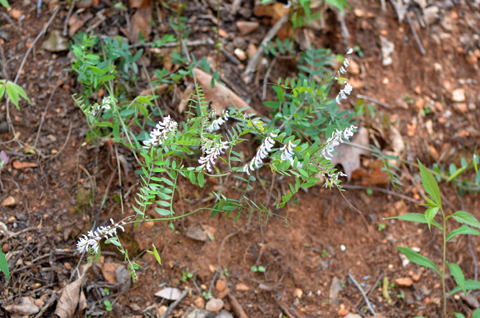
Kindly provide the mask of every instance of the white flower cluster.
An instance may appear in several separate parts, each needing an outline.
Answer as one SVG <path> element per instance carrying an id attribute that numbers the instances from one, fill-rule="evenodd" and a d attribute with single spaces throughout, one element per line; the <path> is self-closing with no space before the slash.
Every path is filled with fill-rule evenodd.
<path id="1" fill-rule="evenodd" d="M 171 119 L 170 116 L 166 116 L 163 121 L 158 123 L 154 129 L 150 134 L 150 139 L 143 141 L 143 148 L 147 148 L 160 146 L 168 138 L 171 133 L 175 131 L 178 125 L 177 122 Z"/>
<path id="2" fill-rule="evenodd" d="M 215 145 L 205 151 L 206 156 L 202 157 L 198 160 L 199 161 L 201 170 L 206 168 L 208 172 L 212 172 L 212 166 L 215 165 L 215 162 L 219 155 L 224 154 L 223 150 L 228 149 L 230 143 L 226 142 L 221 142 Z"/>
<path id="3" fill-rule="evenodd" d="M 206 131 L 210 133 L 219 129 L 220 129 L 220 126 L 224 124 L 227 120 L 228 122 L 229 114 L 228 110 L 223 110 L 223 116 L 218 118 L 218 119 L 213 120 L 211 124 L 206 128 Z"/>
<path id="4" fill-rule="evenodd" d="M 101 104 L 96 104 L 91 107 L 90 113 L 94 116 L 102 109 L 106 110 L 110 110 L 112 107 L 118 101 L 112 96 L 107 96 L 105 97 L 104 97 Z"/>
<path id="5" fill-rule="evenodd" d="M 275 142 L 273 138 L 277 138 L 277 134 L 270 133 L 265 139 L 257 151 L 256 155 L 252 159 L 250 163 L 245 165 L 242 172 L 246 172 L 249 176 L 250 175 L 250 171 L 254 171 L 254 170 L 259 168 L 265 158 L 268 157 L 268 154 L 271 150 L 275 144 Z"/>
<path id="6" fill-rule="evenodd" d="M 293 157 L 294 153 L 294 149 L 295 145 L 292 141 L 288 141 L 280 150 L 282 151 L 280 158 L 283 161 L 289 161 L 292 167 L 294 165 L 294 161 Z M 300 168 L 304 165 L 303 164 L 299 162 L 297 162 L 297 167 Z"/>
<path id="7" fill-rule="evenodd" d="M 327 159 L 331 160 L 333 155 L 334 148 L 339 145 L 339 144 L 344 142 L 344 139 L 348 141 L 350 137 L 352 137 L 354 133 L 352 130 L 357 128 L 356 126 L 352 125 L 351 126 L 346 128 L 342 131 L 336 130 L 330 138 L 325 142 L 324 147 L 321 153 L 321 155 Z"/>
<path id="8" fill-rule="evenodd" d="M 112 237 L 116 235 L 117 228 L 120 228 L 124 232 L 125 230 L 123 226 L 126 223 L 122 221 L 122 222 L 117 224 L 110 218 L 112 225 L 106 226 L 100 226 L 94 231 L 90 231 L 85 235 L 78 240 L 77 245 L 77 251 L 81 253 L 88 252 L 91 250 L 95 252 L 95 254 L 98 253 L 100 241 L 104 238 L 107 239 Z"/>
<path id="9" fill-rule="evenodd" d="M 341 100 L 347 99 L 347 95 L 350 95 L 352 91 L 352 86 L 348 83 L 346 83 L 344 88 L 340 91 L 336 98 L 336 100 L 337 104 L 341 105 Z M 339 72 L 339 73 L 344 74 L 347 72 L 347 68 L 348 68 L 350 64 L 350 60 L 346 57 L 343 62 L 343 66 L 340 67 Z M 352 53 L 354 49 L 350 49 L 346 54 L 348 55 Z"/>

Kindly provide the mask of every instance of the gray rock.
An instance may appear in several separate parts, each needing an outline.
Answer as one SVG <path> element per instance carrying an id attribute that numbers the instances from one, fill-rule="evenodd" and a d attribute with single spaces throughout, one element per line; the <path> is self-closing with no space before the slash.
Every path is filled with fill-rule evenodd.
<path id="1" fill-rule="evenodd" d="M 183 318 L 214 318 L 215 316 L 215 314 L 209 311 L 202 309 L 196 308 L 196 307 L 188 310 L 180 317 Z"/>
<path id="2" fill-rule="evenodd" d="M 215 318 L 234 318 L 232 314 L 227 311 L 223 309 L 220 312 Z"/>

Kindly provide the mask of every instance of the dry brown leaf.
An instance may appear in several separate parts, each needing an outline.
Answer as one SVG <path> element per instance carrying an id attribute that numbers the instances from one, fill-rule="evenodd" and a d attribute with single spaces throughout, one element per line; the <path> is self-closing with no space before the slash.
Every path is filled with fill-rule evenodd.
<path id="1" fill-rule="evenodd" d="M 334 149 L 337 153 L 332 156 L 331 164 L 336 165 L 341 164 L 344 170 L 347 175 L 348 180 L 351 180 L 352 176 L 352 172 L 360 168 L 360 155 L 367 155 L 369 152 L 365 150 L 361 149 L 345 144 L 341 144 Z M 368 131 L 365 127 L 360 127 L 360 128 L 351 139 L 350 143 L 365 147 L 369 147 L 369 138 Z"/>
<path id="2" fill-rule="evenodd" d="M 372 162 L 371 162 L 367 170 L 361 168 L 357 169 L 352 172 L 352 180 L 361 179 L 360 184 L 366 186 L 371 186 L 384 184 L 388 184 L 390 181 L 389 175 L 386 171 L 382 170 L 384 167 L 382 160 L 378 159 Z"/>
<path id="3" fill-rule="evenodd" d="M 334 276 L 332 280 L 332 284 L 331 284 L 329 296 L 330 304 L 336 306 L 337 306 L 341 303 L 339 303 L 338 294 L 341 290 L 342 288 L 342 280 Z"/>
<path id="4" fill-rule="evenodd" d="M 29 162 L 22 162 L 17 160 L 13 162 L 13 166 L 16 170 L 17 169 L 34 168 L 38 166 L 37 163 Z"/>
<path id="5" fill-rule="evenodd" d="M 199 85 L 202 86 L 206 101 L 208 102 L 212 102 L 212 108 L 216 111 L 217 115 L 221 115 L 222 110 L 230 106 L 234 106 L 240 109 L 249 105 L 241 98 L 228 88 L 222 85 L 217 82 L 215 84 L 215 88 L 212 89 L 211 84 L 212 76 L 201 70 L 197 68 L 193 68 L 193 73 Z M 246 111 L 248 113 L 262 115 L 252 108 L 248 108 Z"/>
<path id="6" fill-rule="evenodd" d="M 35 314 L 39 312 L 39 308 L 36 306 L 32 297 L 21 297 L 19 303 L 10 305 L 4 307 L 5 310 L 9 312 L 15 316 L 26 316 Z"/>
<path id="7" fill-rule="evenodd" d="M 165 92 L 168 88 L 171 85 L 167 84 L 161 84 L 161 85 L 146 89 L 140 92 L 140 95 L 144 96 L 157 94 L 161 94 Z"/>
<path id="8" fill-rule="evenodd" d="M 181 113 L 183 113 L 188 105 L 191 97 L 191 94 L 194 93 L 194 86 L 192 85 L 188 85 L 185 90 L 181 97 L 181 100 L 178 107 L 178 111 Z"/>
<path id="9" fill-rule="evenodd" d="M 81 17 L 76 13 L 70 17 L 69 22 L 68 20 L 69 30 L 69 36 L 71 37 L 84 25 L 86 21 L 90 20 L 93 16 L 91 13 L 87 12 L 86 14 Z"/>
<path id="10" fill-rule="evenodd" d="M 102 267 L 102 273 L 105 279 L 110 283 L 117 283 L 115 272 L 116 270 L 120 265 L 120 264 L 115 263 L 111 262 L 113 263 L 104 263 Z"/>
<path id="11" fill-rule="evenodd" d="M 169 300 L 176 300 L 181 297 L 182 291 L 177 288 L 176 288 L 169 287 L 165 288 L 154 294 L 156 296 Z"/>
<path id="12" fill-rule="evenodd" d="M 55 313 L 57 315 L 61 318 L 70 318 L 74 314 L 78 304 L 79 304 L 81 286 L 84 278 L 88 270 L 91 266 L 91 263 L 84 266 L 82 275 L 75 281 L 69 284 L 64 288 L 61 296 L 56 308 Z"/>
<path id="13" fill-rule="evenodd" d="M 139 34 L 141 33 L 143 38 L 148 41 L 150 33 L 152 32 L 152 27 L 150 23 L 152 16 L 152 10 L 151 0 L 143 0 L 139 8 L 131 18 L 131 23 L 129 32 L 130 36 L 130 41 L 133 43 L 137 43 L 139 38 Z"/>

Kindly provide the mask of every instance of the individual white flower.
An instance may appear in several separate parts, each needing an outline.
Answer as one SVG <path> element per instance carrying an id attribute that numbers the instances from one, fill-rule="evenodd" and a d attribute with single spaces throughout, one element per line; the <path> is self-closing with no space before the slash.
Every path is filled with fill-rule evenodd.
<path id="1" fill-rule="evenodd" d="M 353 53 L 353 48 L 350 48 L 347 52 L 346 54 L 349 55 Z"/>
<path id="2" fill-rule="evenodd" d="M 201 169 L 205 169 L 206 168 L 208 172 L 212 172 L 212 166 L 215 165 L 215 162 L 219 155 L 224 154 L 223 150 L 228 149 L 230 143 L 226 142 L 220 142 L 209 149 L 205 151 L 206 156 L 202 157 L 198 160 Z"/>
<path id="3" fill-rule="evenodd" d="M 352 126 L 346 128 L 342 131 L 336 130 L 330 138 L 325 142 L 324 147 L 322 150 L 321 155 L 327 159 L 331 160 L 333 155 L 334 148 L 339 145 L 339 144 L 344 142 L 344 139 L 348 141 L 351 136 L 353 136 L 353 129 L 357 129 L 357 127 L 353 125 L 350 125 Z"/>
<path id="4" fill-rule="evenodd" d="M 341 90 L 340 91 L 336 98 L 336 100 L 337 104 L 341 105 L 341 100 L 347 99 L 347 95 L 350 95 L 353 89 L 353 87 L 348 83 L 346 83 L 344 88 Z"/>
<path id="5" fill-rule="evenodd" d="M 220 126 L 224 124 L 227 120 L 228 122 L 229 115 L 228 110 L 224 110 L 223 113 L 223 117 L 219 117 L 218 119 L 213 120 L 211 124 L 206 128 L 206 131 L 210 133 L 219 129 L 220 129 Z"/>
<path id="6" fill-rule="evenodd" d="M 154 147 L 162 145 L 165 140 L 169 137 L 171 133 L 175 131 L 178 125 L 177 122 L 171 119 L 170 116 L 166 116 L 163 121 L 164 122 L 159 122 L 150 134 L 150 139 L 143 141 L 143 148 L 147 148 Z"/>
<path id="7" fill-rule="evenodd" d="M 267 158 L 269 153 L 275 144 L 275 142 L 273 138 L 277 138 L 277 134 L 270 133 L 265 139 L 262 143 L 257 151 L 256 155 L 253 157 L 250 163 L 245 165 L 242 172 L 246 172 L 249 176 L 250 175 L 250 171 L 254 171 L 254 170 L 259 168 L 263 163 L 263 159 Z"/>

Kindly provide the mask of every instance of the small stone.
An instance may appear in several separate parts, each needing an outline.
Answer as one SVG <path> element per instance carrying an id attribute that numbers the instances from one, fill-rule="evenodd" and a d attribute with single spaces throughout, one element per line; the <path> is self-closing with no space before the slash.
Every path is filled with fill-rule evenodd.
<path id="1" fill-rule="evenodd" d="M 414 282 L 418 282 L 420 280 L 421 276 L 421 274 L 414 274 L 413 276 L 412 274 L 412 279 Z"/>
<path id="2" fill-rule="evenodd" d="M 425 100 L 421 97 L 416 101 L 415 106 L 417 109 L 418 110 L 422 110 L 424 108 Z"/>
<path id="3" fill-rule="evenodd" d="M 420 86 L 416 86 L 414 89 L 415 93 L 417 93 L 419 96 L 421 93 L 421 87 Z"/>
<path id="4" fill-rule="evenodd" d="M 355 10 L 354 8 L 354 13 L 356 17 L 363 17 L 365 15 L 365 11 L 361 9 L 356 8 Z"/>
<path id="5" fill-rule="evenodd" d="M 235 37 L 233 41 L 234 46 L 238 48 L 244 49 L 246 44 L 246 42 L 244 38 L 242 37 Z"/>
<path id="6" fill-rule="evenodd" d="M 425 124 L 426 129 L 430 136 L 433 136 L 433 125 L 432 120 L 428 120 Z"/>
<path id="7" fill-rule="evenodd" d="M 214 312 L 218 312 L 223 308 L 224 304 L 224 303 L 221 299 L 217 299 L 213 298 L 214 299 L 209 300 L 206 305 L 206 310 Z"/>
<path id="8" fill-rule="evenodd" d="M 164 305 L 160 307 L 158 307 L 158 315 L 161 316 L 162 316 L 167 312 L 168 308 L 168 307 Z"/>
<path id="9" fill-rule="evenodd" d="M 303 294 L 303 291 L 301 289 L 297 288 L 294 290 L 294 294 L 297 298 L 301 299 L 299 298 L 302 298 Z"/>
<path id="10" fill-rule="evenodd" d="M 67 270 L 71 270 L 72 266 L 70 263 L 66 262 L 65 264 L 64 262 L 64 265 Z"/>
<path id="11" fill-rule="evenodd" d="M 465 58 L 466 58 L 467 63 L 470 63 L 468 64 L 473 65 L 477 63 L 478 59 L 478 58 L 474 53 L 474 52 L 469 51 L 471 52 L 468 52 Z"/>
<path id="12" fill-rule="evenodd" d="M 453 104 L 454 109 L 458 111 L 458 112 L 463 114 L 464 113 L 468 111 L 468 108 L 466 103 L 454 103 L 454 106 Z"/>
<path id="13" fill-rule="evenodd" d="M 34 302 L 35 305 L 39 307 L 43 307 L 45 303 L 44 302 L 42 299 L 36 299 Z"/>
<path id="14" fill-rule="evenodd" d="M 252 43 L 250 43 L 247 48 L 246 53 L 249 59 L 252 59 L 257 52 L 257 50 L 256 46 Z"/>
<path id="15" fill-rule="evenodd" d="M 396 281 L 394 282 L 400 286 L 407 287 L 412 286 L 413 282 L 411 278 L 407 277 L 403 278 L 399 278 L 395 280 Z"/>
<path id="16" fill-rule="evenodd" d="M 239 291 L 247 291 L 251 288 L 246 285 L 242 283 L 240 283 L 236 285 L 236 290 Z"/>
<path id="17" fill-rule="evenodd" d="M 2 206 L 7 207 L 12 207 L 16 205 L 17 203 L 16 199 L 12 196 L 7 197 L 2 203 Z"/>
<path id="18" fill-rule="evenodd" d="M 350 314 L 348 314 L 343 318 L 362 318 L 362 316 L 358 314 L 348 313 Z"/>
<path id="19" fill-rule="evenodd" d="M 14 8 L 12 8 L 9 13 L 9 16 L 13 18 L 18 20 L 19 19 L 21 18 L 22 14 L 23 13 L 19 10 Z"/>
<path id="20" fill-rule="evenodd" d="M 205 299 L 203 297 L 199 297 L 194 300 L 194 302 L 195 306 L 201 309 L 205 309 Z"/>
<path id="21" fill-rule="evenodd" d="M 236 55 L 239 60 L 244 61 L 247 59 L 247 55 L 246 54 L 242 49 L 238 48 L 237 47 L 234 51 L 235 56 Z"/>
<path id="22" fill-rule="evenodd" d="M 348 72 L 353 75 L 358 75 L 360 73 L 360 69 L 359 65 L 355 61 L 351 59 L 350 62 L 350 64 L 348 68 Z"/>
<path id="23" fill-rule="evenodd" d="M 223 280 L 218 280 L 216 284 L 216 287 L 217 291 L 222 292 L 227 287 L 225 281 Z"/>
<path id="24" fill-rule="evenodd" d="M 2 247 L 2 251 L 7 252 L 9 249 L 9 244 L 8 243 L 4 243 Z"/>
<path id="25" fill-rule="evenodd" d="M 477 108 L 475 103 L 471 102 L 472 103 L 468 103 L 468 109 L 472 111 L 476 110 L 476 108 Z"/>
<path id="26" fill-rule="evenodd" d="M 238 21 L 237 20 L 236 25 L 242 35 L 246 35 L 254 31 L 259 28 L 259 24 L 258 22 L 242 21 Z"/>
<path id="27" fill-rule="evenodd" d="M 347 315 L 348 313 L 349 315 L 349 311 L 348 310 L 344 308 L 340 308 L 337 313 L 339 315 L 337 316 L 342 316 L 342 317 Z"/>
<path id="28" fill-rule="evenodd" d="M 220 29 L 219 28 L 218 33 L 221 37 L 228 38 L 229 36 L 228 32 L 222 29 Z"/>
<path id="29" fill-rule="evenodd" d="M 462 88 L 458 88 L 460 89 L 455 89 L 452 93 L 452 101 L 455 102 L 465 102 L 466 98 L 465 94 L 465 90 Z"/>
<path id="30" fill-rule="evenodd" d="M 437 110 L 441 112 L 443 112 L 444 108 L 443 109 L 443 104 L 437 101 L 434 105 Z"/>
<path id="31" fill-rule="evenodd" d="M 227 311 L 223 309 L 220 312 L 215 318 L 234 318 L 232 314 L 231 314 Z"/>
<path id="32" fill-rule="evenodd" d="M 444 125 L 446 124 L 448 120 L 444 117 L 440 117 L 438 120 L 438 122 L 440 125 Z"/>

